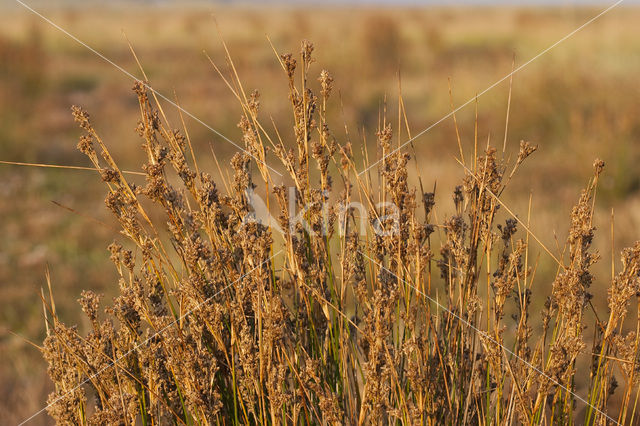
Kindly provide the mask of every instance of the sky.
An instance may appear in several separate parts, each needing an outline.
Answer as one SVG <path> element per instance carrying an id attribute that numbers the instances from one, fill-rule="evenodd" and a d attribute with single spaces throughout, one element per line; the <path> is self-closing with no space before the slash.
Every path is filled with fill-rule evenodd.
<path id="1" fill-rule="evenodd" d="M 114 0 L 118 3 L 142 4 L 167 3 L 177 4 L 184 3 L 207 3 L 211 4 L 220 3 L 232 4 L 236 3 L 249 4 L 262 4 L 266 3 L 277 4 L 328 4 L 326 3 L 349 5 L 422 5 L 507 5 L 515 6 L 524 5 L 554 5 L 559 6 L 600 5 L 605 7 L 616 2 L 616 0 L 194 0 Z M 81 4 L 92 3 L 92 4 L 111 3 L 111 1 L 99 0 L 44 0 L 47 5 Z M 23 0 L 28 4 L 37 5 L 44 4 L 42 0 Z M 623 0 L 622 4 L 640 4 L 640 0 Z M 0 0 L 5 5 L 10 5 L 15 0 Z"/>
<path id="2" fill-rule="evenodd" d="M 587 6 L 600 9 L 604 9 L 620 0 L 20 0 L 25 3 L 40 10 L 61 7 L 68 8 L 101 5 L 146 5 L 151 6 L 174 5 L 192 5 L 197 4 L 204 5 L 227 4 L 254 5 L 293 5 L 301 7 L 312 5 L 326 5 L 363 6 L 371 5 L 382 6 L 438 6 L 456 6 L 460 7 L 469 6 L 534 6 L 546 7 L 550 6 L 565 7 L 574 7 Z M 17 9 L 21 7 L 16 0 L 0 0 L 0 9 Z M 619 6 L 627 5 L 636 7 L 640 4 L 640 0 L 623 0 Z"/>
<path id="3" fill-rule="evenodd" d="M 322 1 L 310 0 L 248 0 L 243 3 L 264 3 L 267 1 L 274 3 L 291 4 L 316 4 L 331 3 L 336 4 L 359 5 L 375 4 L 390 5 L 396 4 L 401 5 L 500 5 L 523 6 L 538 5 L 551 6 L 549 5 L 559 6 L 600 5 L 605 7 L 614 4 L 618 0 L 326 0 Z M 640 4 L 640 0 L 623 0 L 621 4 Z M 234 0 L 226 0 L 225 3 L 234 3 Z"/>
<path id="4" fill-rule="evenodd" d="M 332 3 L 339 4 L 384 4 L 388 5 L 399 4 L 424 5 L 487 5 L 568 5 L 609 5 L 615 3 L 615 0 L 514 0 L 418 0 L 328 0 Z M 305 0 L 301 1 L 289 0 L 290 1 L 274 0 L 266 0 L 277 3 L 326 3 L 326 1 Z M 623 3 L 639 3 L 640 1 L 636 0 L 624 0 Z M 253 1 L 244 1 L 248 3 L 258 3 L 266 1 L 264 0 L 257 0 Z M 233 3 L 233 0 L 228 0 L 227 2 Z"/>
<path id="5" fill-rule="evenodd" d="M 514 6 L 521 5 L 555 5 L 559 6 L 566 5 L 601 5 L 605 6 L 613 4 L 618 0 L 208 0 L 200 0 L 204 2 L 214 3 L 218 2 L 227 3 L 265 3 L 298 4 L 324 4 L 328 3 L 354 5 L 379 4 L 387 5 L 400 4 L 404 5 L 408 4 L 413 5 L 510 5 Z M 629 3 L 640 3 L 640 0 L 623 0 L 622 4 Z M 128 0 L 133 2 L 158 1 L 168 1 L 166 0 Z M 180 0 L 167 0 L 173 2 Z"/>

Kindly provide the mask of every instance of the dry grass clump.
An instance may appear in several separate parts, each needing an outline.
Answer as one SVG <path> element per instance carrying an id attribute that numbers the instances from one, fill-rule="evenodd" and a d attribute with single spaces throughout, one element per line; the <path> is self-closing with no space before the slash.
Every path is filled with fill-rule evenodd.
<path id="1" fill-rule="evenodd" d="M 119 221 L 127 243 L 113 243 L 109 248 L 118 271 L 120 293 L 102 314 L 99 295 L 84 291 L 79 301 L 92 327 L 86 336 L 58 321 L 53 300 L 48 306 L 48 333 L 43 350 L 55 388 L 48 413 L 63 424 L 389 424 L 453 424 L 570 423 L 579 418 L 590 424 L 633 423 L 638 395 L 638 330 L 628 333 L 624 326 L 629 306 L 639 292 L 640 243 L 622 253 L 622 269 L 612 280 L 609 292 L 610 316 L 598 316 L 590 335 L 585 330 L 591 310 L 591 267 L 599 256 L 592 251 L 594 198 L 603 163 L 596 162 L 594 175 L 575 206 L 563 255 L 548 253 L 559 265 L 538 329 L 530 314 L 536 265 L 529 253 L 535 239 L 525 221 L 512 215 L 500 198 L 511 177 L 536 147 L 523 141 L 513 163 L 489 144 L 473 159 L 460 158 L 466 176 L 453 195 L 456 210 L 440 224 L 436 218 L 434 193 L 411 187 L 408 154 L 396 149 L 391 125 L 383 119 L 377 133 L 378 171 L 358 174 L 369 162 L 366 147 L 361 154 L 331 132 L 326 113 L 332 90 L 331 74 L 321 71 L 318 86 L 311 75 L 313 45 L 303 42 L 299 61 L 291 54 L 279 57 L 288 84 L 294 132 L 271 131 L 259 117 L 259 93 L 246 94 L 238 78 L 227 81 L 243 107 L 239 125 L 247 152 L 236 154 L 231 161 L 232 179 L 222 181 L 225 191 L 197 163 L 188 133 L 172 129 L 160 105 L 144 83 L 135 84 L 141 115 L 137 129 L 147 159 L 144 184 L 129 181 L 92 125 L 87 113 L 75 107 L 72 114 L 84 132 L 78 147 L 100 171 L 108 190 L 105 203 Z M 267 204 L 278 208 L 277 221 L 249 220 L 256 215 L 248 193 L 268 193 Z M 279 163 L 286 172 L 287 188 L 266 164 Z"/>

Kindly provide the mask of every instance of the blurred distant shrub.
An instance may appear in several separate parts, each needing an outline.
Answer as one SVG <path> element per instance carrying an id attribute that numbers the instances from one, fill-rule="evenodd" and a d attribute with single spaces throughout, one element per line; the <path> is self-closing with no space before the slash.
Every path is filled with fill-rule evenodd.
<path id="1" fill-rule="evenodd" d="M 380 14 L 378 15 L 372 15 L 365 20 L 362 27 L 362 46 L 365 58 L 367 62 L 364 68 L 373 74 L 388 74 L 393 72 L 398 68 L 401 56 L 402 48 L 402 41 L 400 31 L 397 22 L 389 17 Z"/>
<path id="2" fill-rule="evenodd" d="M 99 80 L 97 76 L 93 75 L 81 74 L 73 74 L 64 77 L 59 84 L 59 89 L 63 92 L 90 92 L 96 88 L 99 84 Z"/>
<path id="3" fill-rule="evenodd" d="M 18 91 L 20 95 L 32 97 L 40 93 L 45 84 L 46 78 L 46 53 L 43 45 L 41 32 L 36 26 L 32 26 L 25 41 L 20 42 L 12 40 L 0 34 L 0 86 L 2 86 L 2 92 L 6 93 Z"/>

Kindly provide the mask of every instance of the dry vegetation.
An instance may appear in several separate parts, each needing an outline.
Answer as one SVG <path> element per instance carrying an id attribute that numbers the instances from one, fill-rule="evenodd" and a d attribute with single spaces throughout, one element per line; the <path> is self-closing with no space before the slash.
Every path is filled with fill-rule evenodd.
<path id="1" fill-rule="evenodd" d="M 119 221 L 128 249 L 116 242 L 109 247 L 120 276 L 118 295 L 102 316 L 99 295 L 86 290 L 79 301 L 92 326 L 86 337 L 57 320 L 53 298 L 45 308 L 51 317 L 43 350 L 55 387 L 48 412 L 60 423 L 233 424 L 444 424 L 570 423 L 579 416 L 587 424 L 634 423 L 639 371 L 637 326 L 622 330 L 629 306 L 640 294 L 640 242 L 622 252 L 622 267 L 609 286 L 609 316 L 603 312 L 587 334 L 584 310 L 591 310 L 592 267 L 600 257 L 592 250 L 594 199 L 604 162 L 596 160 L 594 174 L 573 209 L 568 234 L 557 269 L 541 318 L 542 332 L 533 333 L 529 311 L 536 264 L 529 264 L 529 248 L 536 236 L 517 231 L 520 220 L 512 216 L 500 224 L 497 214 L 503 205 L 499 198 L 512 176 L 537 146 L 523 141 L 512 165 L 491 144 L 474 146 L 477 158 L 459 158 L 466 175 L 453 194 L 456 212 L 439 224 L 433 215 L 435 194 L 408 186 L 410 155 L 395 148 L 392 127 L 383 116 L 376 134 L 379 159 L 367 173 L 358 175 L 370 162 L 356 162 L 351 142 L 338 143 L 325 116 L 334 82 L 327 70 L 319 73 L 320 94 L 315 96 L 310 79 L 313 45 L 303 41 L 298 62 L 291 53 L 280 57 L 293 113 L 293 131 L 269 130 L 259 115 L 260 93 L 245 94 L 239 79 L 229 83 L 243 110 L 239 124 L 246 150 L 231 159 L 232 177 L 217 184 L 208 172 L 200 171 L 187 131 L 174 130 L 143 82 L 135 85 L 141 115 L 137 130 L 147 157 L 144 186 L 129 182 L 83 110 L 75 106 L 72 113 L 84 132 L 78 147 L 99 171 L 109 190 L 104 203 Z M 262 222 L 246 220 L 253 211 L 246 192 L 262 188 L 275 198 L 282 238 Z M 267 164 L 278 160 L 293 191 L 288 190 Z M 151 219 L 149 202 L 164 211 L 164 218 Z M 366 209 L 341 211 L 340 206 L 349 206 L 356 198 Z M 290 222 L 301 211 L 306 223 Z M 576 397 L 586 384 L 587 398 Z"/>
<path id="2" fill-rule="evenodd" d="M 513 49 L 527 57 L 549 44 L 513 31 L 552 23 L 551 43 L 588 18 L 589 12 L 480 10 L 488 19 L 502 24 L 490 32 L 463 13 L 443 10 L 386 13 L 368 12 L 352 23 L 353 11 L 330 12 L 276 11 L 266 19 L 256 12 L 232 9 L 218 19 L 236 62 L 216 47 L 209 54 L 227 64 L 215 77 L 207 60 L 175 92 L 194 101 L 188 108 L 202 118 L 214 116 L 224 134 L 236 135 L 250 154 L 234 154 L 216 138 L 213 159 L 206 131 L 165 104 L 158 104 L 144 84 L 136 84 L 137 106 L 118 78 L 96 79 L 94 57 L 31 24 L 30 37 L 18 36 L 25 26 L 8 23 L 0 54 L 15 66 L 1 68 L 3 90 L 3 159 L 69 164 L 70 124 L 52 103 L 80 103 L 100 112 L 92 124 L 82 109 L 73 112 L 84 132 L 79 148 L 100 171 L 107 188 L 106 211 L 92 212 L 103 194 L 91 179 L 68 180 L 70 171 L 7 173 L 9 197 L 28 187 L 23 206 L 1 206 L 9 235 L 19 236 L 22 228 L 44 244 L 24 248 L 28 239 L 0 244 L 4 299 L 24 301 L 2 315 L 5 325 L 35 339 L 43 324 L 35 290 L 43 284 L 44 260 L 54 256 L 52 290 L 45 298 L 46 336 L 43 350 L 54 385 L 49 414 L 62 423 L 329 423 L 366 424 L 375 422 L 492 424 L 496 423 L 607 422 L 604 413 L 629 425 L 636 421 L 638 318 L 636 302 L 640 257 L 633 206 L 638 176 L 634 167 L 637 101 L 630 96 L 633 64 L 620 59 L 638 47 L 626 41 L 625 17 L 616 14 L 609 41 L 588 33 L 561 55 L 542 60 L 544 69 L 516 78 L 506 146 L 503 150 L 506 89 L 458 115 L 459 130 L 451 122 L 433 130 L 430 141 L 393 151 L 430 116 L 433 122 L 446 113 L 448 103 L 459 104 L 510 70 Z M 154 87 L 164 92 L 185 69 L 161 66 L 166 60 L 187 59 L 192 40 L 214 35 L 211 22 L 198 11 L 175 16 L 160 30 L 157 15 L 137 26 L 154 37 L 129 32 Z M 287 186 L 296 187 L 295 212 L 305 208 L 310 229 L 298 227 L 281 235 L 260 224 L 242 221 L 251 210 L 245 191 L 252 188 L 266 199 L 285 231 L 291 209 Z M 4 393 L 28 388 L 31 394 L 6 398 L 21 403 L 19 421 L 38 410 L 47 390 L 29 370 L 35 361 L 14 359 Z M 88 193 L 68 200 L 75 213 L 38 217 L 19 210 L 72 191 Z M 318 40 L 321 67 L 311 62 L 312 46 L 305 43 L 296 55 L 274 56 L 261 32 L 268 32 L 277 49 L 305 36 Z M 57 16 L 71 29 L 111 22 L 69 12 Z M 64 150 L 28 140 L 44 131 L 66 141 Z M 86 40 L 125 64 L 131 57 L 100 40 Z M 342 217 L 338 206 L 355 200 L 368 208 L 364 223 L 356 210 Z M 44 116 L 31 130 L 16 125 L 21 111 Z M 391 202 L 400 209 L 400 222 L 380 220 L 390 213 L 379 202 Z M 80 291 L 85 318 L 79 328 L 63 325 L 78 322 L 75 300 Z M 614 81 L 591 75 L 590 61 L 600 56 L 603 74 Z M 116 270 L 105 265 L 104 242 L 116 238 L 109 248 Z M 577 199 L 567 225 L 560 226 L 559 215 L 571 211 L 567 199 Z M 136 114 L 142 155 L 130 136 Z M 590 180 L 585 171 L 597 156 L 606 159 L 607 169 L 597 160 Z M 336 26 L 336 34 L 320 35 L 326 21 Z M 397 231 L 383 237 L 374 230 L 397 225 Z M 397 63 L 402 63 L 402 97 L 398 92 Z M 446 75 L 453 76 L 453 99 L 449 100 Z M 616 205 L 616 238 L 608 207 Z M 67 50 L 71 63 L 54 59 Z M 22 101 L 8 107 L 15 90 Z M 4 342 L 17 354 L 16 339 Z M 366 174 L 357 173 L 384 157 Z M 487 79 L 479 88 L 477 75 Z"/>

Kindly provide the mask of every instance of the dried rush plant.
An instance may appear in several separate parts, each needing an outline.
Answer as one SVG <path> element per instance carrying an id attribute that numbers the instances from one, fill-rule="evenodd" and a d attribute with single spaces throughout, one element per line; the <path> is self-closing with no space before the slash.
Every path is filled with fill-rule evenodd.
<path id="1" fill-rule="evenodd" d="M 540 241 L 499 199 L 512 175 L 536 147 L 523 141 L 512 164 L 490 146 L 470 161 L 460 160 L 466 177 L 454 193 L 455 211 L 441 225 L 436 222 L 434 194 L 409 187 L 409 154 L 394 149 L 391 126 L 382 121 L 377 132 L 378 158 L 377 173 L 357 174 L 369 164 L 366 146 L 356 155 L 350 143 L 338 143 L 327 122 L 327 106 L 332 90 L 332 77 L 324 70 L 319 75 L 319 98 L 309 87 L 313 45 L 304 41 L 298 61 L 290 54 L 279 57 L 289 88 L 288 98 L 293 112 L 293 133 L 268 133 L 259 119 L 259 94 L 246 95 L 237 77 L 226 81 L 242 105 L 241 128 L 246 153 L 236 153 L 231 162 L 233 178 L 221 178 L 226 194 L 222 194 L 210 174 L 199 169 L 188 133 L 171 129 L 161 107 L 144 82 L 135 85 L 141 113 L 138 130 L 147 159 L 144 185 L 130 183 L 81 108 L 72 111 L 84 133 L 78 147 L 100 171 L 108 190 L 105 204 L 118 220 L 126 241 L 108 247 L 119 274 L 119 294 L 108 308 L 100 309 L 100 296 L 85 290 L 79 301 L 92 326 L 87 335 L 59 321 L 52 298 L 45 303 L 47 334 L 43 349 L 55 387 L 47 412 L 61 424 L 552 424 L 572 424 L 578 417 L 588 424 L 635 423 L 638 394 L 638 329 L 627 334 L 623 327 L 629 304 L 639 292 L 640 243 L 622 252 L 622 268 L 609 285 L 609 315 L 601 316 L 588 336 L 585 332 L 593 265 L 599 257 L 592 250 L 594 198 L 603 163 L 596 162 L 594 175 L 574 207 L 563 256 L 547 253 L 557 264 L 557 273 L 535 332 L 529 315 L 535 266 L 529 259 L 529 242 Z M 277 207 L 281 236 L 259 221 L 246 220 L 252 212 L 246 193 L 260 186 L 271 196 L 271 208 Z M 294 191 L 276 183 L 267 161 L 280 162 Z M 356 200 L 368 209 L 364 219 L 356 209 L 338 210 Z M 301 213 L 307 226 L 291 222 L 292 208 Z"/>

